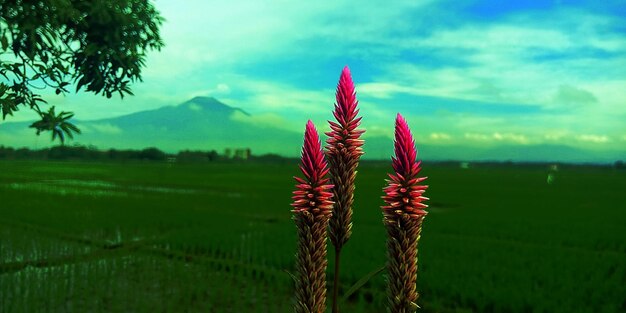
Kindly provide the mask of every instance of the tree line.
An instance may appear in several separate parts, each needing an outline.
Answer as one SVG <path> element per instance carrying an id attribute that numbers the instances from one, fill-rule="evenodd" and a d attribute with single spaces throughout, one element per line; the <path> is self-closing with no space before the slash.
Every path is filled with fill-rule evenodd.
<path id="1" fill-rule="evenodd" d="M 200 151 L 184 150 L 174 154 L 167 153 L 155 147 L 151 147 L 137 150 L 135 149 L 116 149 L 100 150 L 93 146 L 74 145 L 72 146 L 63 145 L 40 149 L 18 148 L 6 147 L 0 145 L 0 159 L 29 160 L 89 160 L 104 161 L 108 160 L 121 161 L 127 160 L 152 161 L 161 161 L 206 162 L 217 161 L 227 159 L 224 155 L 219 155 L 216 150 Z"/>
<path id="2" fill-rule="evenodd" d="M 215 149 L 205 151 L 201 150 L 182 150 L 176 153 L 167 153 L 155 147 L 150 147 L 142 149 L 113 149 L 101 150 L 94 146 L 74 145 L 62 145 L 39 149 L 19 148 L 6 147 L 0 144 L 0 160 L 73 160 L 96 161 L 147 161 L 168 162 L 172 163 L 179 162 L 227 162 L 248 161 L 266 163 L 287 163 L 294 160 L 275 154 L 252 155 L 249 148 L 239 149 L 234 149 L 226 148 L 222 154 L 218 153 Z M 237 153 L 237 151 L 245 151 L 245 153 Z"/>

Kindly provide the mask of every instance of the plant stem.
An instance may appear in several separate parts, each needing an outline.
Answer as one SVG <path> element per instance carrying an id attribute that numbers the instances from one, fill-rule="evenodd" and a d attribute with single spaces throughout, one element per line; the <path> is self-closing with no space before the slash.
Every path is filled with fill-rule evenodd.
<path id="1" fill-rule="evenodd" d="M 332 313 L 339 313 L 338 305 L 339 285 L 339 272 L 340 256 L 341 248 L 336 246 L 335 251 L 335 256 L 334 273 L 333 294 L 333 300 Z"/>

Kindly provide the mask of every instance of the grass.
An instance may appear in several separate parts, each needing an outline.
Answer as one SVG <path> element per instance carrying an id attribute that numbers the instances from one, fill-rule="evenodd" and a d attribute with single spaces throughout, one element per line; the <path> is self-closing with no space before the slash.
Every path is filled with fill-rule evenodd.
<path id="1" fill-rule="evenodd" d="M 293 290 L 291 278 L 284 270 L 293 271 L 296 236 L 289 205 L 296 165 L 107 163 L 0 161 L 0 312 L 70 311 L 75 312 L 239 312 L 290 312 Z M 422 165 L 430 187 L 426 195 L 432 199 L 419 246 L 420 270 L 418 279 L 419 301 L 425 312 L 616 312 L 626 310 L 626 219 L 625 196 L 626 172 L 610 168 L 562 166 L 553 185 L 546 184 L 547 168 L 543 166 L 476 166 L 468 169 L 426 162 Z M 359 169 L 356 185 L 353 237 L 342 252 L 344 291 L 360 278 L 385 263 L 385 234 L 379 205 L 389 164 L 363 163 Z M 349 299 L 343 312 L 384 312 L 385 284 L 383 275 L 376 276 Z M 334 255 L 329 249 L 330 269 Z"/>

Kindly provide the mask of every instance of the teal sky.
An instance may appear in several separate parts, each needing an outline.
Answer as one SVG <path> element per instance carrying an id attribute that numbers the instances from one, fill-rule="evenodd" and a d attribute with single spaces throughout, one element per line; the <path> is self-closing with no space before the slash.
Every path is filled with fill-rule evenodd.
<path id="1" fill-rule="evenodd" d="M 334 89 L 343 66 L 348 65 L 352 70 L 367 136 L 392 134 L 396 111 L 405 115 L 418 142 L 433 144 L 495 145 L 500 144 L 563 144 L 589 149 L 624 150 L 626 143 L 626 4 L 622 1 L 323 1 L 160 1 L 154 3 L 166 20 L 161 31 L 166 45 L 162 52 L 150 52 L 143 74 L 144 82 L 132 86 L 136 96 L 123 99 L 107 99 L 82 93 L 62 97 L 47 93 L 48 101 L 84 120 L 110 117 L 180 103 L 194 96 L 212 96 L 252 114 L 251 123 L 278 125 L 289 129 L 302 130 L 308 118 L 324 128 L 334 102 Z M 31 119 L 32 115 L 24 110 L 12 120 Z"/>

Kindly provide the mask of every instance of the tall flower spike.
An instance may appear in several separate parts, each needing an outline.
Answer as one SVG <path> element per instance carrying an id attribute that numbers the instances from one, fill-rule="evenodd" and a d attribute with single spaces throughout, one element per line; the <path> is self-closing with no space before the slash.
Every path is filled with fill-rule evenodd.
<path id="1" fill-rule="evenodd" d="M 362 151 L 363 140 L 359 139 L 364 130 L 356 129 L 360 125 L 361 117 L 357 117 L 358 111 L 355 89 L 349 69 L 346 65 L 341 74 L 336 93 L 336 101 L 333 112 L 336 122 L 329 121 L 331 131 L 326 133 L 327 137 L 326 153 L 330 167 L 331 179 L 334 185 L 333 189 L 335 204 L 330 222 L 329 236 L 335 248 L 335 262 L 333 292 L 333 313 L 338 313 L 337 301 L 338 295 L 339 269 L 339 262 L 341 249 L 351 236 L 353 195 L 355 187 L 356 170 Z"/>
<path id="2" fill-rule="evenodd" d="M 326 150 L 330 167 L 331 179 L 335 187 L 333 189 L 335 204 L 330 224 L 330 239 L 336 249 L 340 249 L 348 240 L 351 234 L 353 196 L 355 185 L 356 170 L 362 151 L 363 140 L 359 139 L 365 130 L 356 129 L 360 125 L 361 117 L 357 117 L 358 112 L 355 88 L 351 77 L 349 68 L 345 66 L 341 74 L 336 93 L 336 102 L 333 113 L 337 122 L 329 121 L 331 131 L 325 134 L 328 136 Z"/>
<path id="3" fill-rule="evenodd" d="M 328 172 L 328 170 L 317 131 L 310 119 L 306 126 L 300 168 L 305 178 L 294 177 L 297 183 L 293 196 L 293 219 L 296 225 L 298 234 L 298 243 L 296 259 L 297 278 L 296 283 L 296 296 L 295 313 L 324 313 L 326 308 L 326 286 L 327 248 L 326 244 L 327 238 L 326 232 L 329 219 L 332 214 L 331 190 L 333 186 L 328 183 L 329 179 L 324 177 Z"/>
<path id="4" fill-rule="evenodd" d="M 387 205 L 381 207 L 383 211 L 383 220 L 388 236 L 387 242 L 388 254 L 388 304 L 391 313 L 402 313 L 415 312 L 418 307 L 416 303 L 418 296 L 416 287 L 417 271 L 417 247 L 420 236 L 422 223 L 427 212 L 424 210 L 427 206 L 422 202 L 429 199 L 422 196 L 428 186 L 419 184 L 427 178 L 418 176 L 420 169 L 420 162 L 416 161 L 417 152 L 411 132 L 404 118 L 398 113 L 396 120 L 394 149 L 395 147 L 395 155 L 392 159 L 392 163 L 395 173 L 389 175 L 383 198 Z"/>

